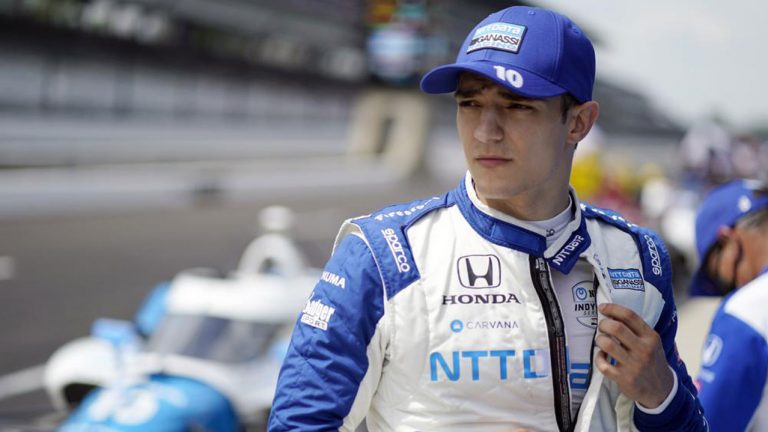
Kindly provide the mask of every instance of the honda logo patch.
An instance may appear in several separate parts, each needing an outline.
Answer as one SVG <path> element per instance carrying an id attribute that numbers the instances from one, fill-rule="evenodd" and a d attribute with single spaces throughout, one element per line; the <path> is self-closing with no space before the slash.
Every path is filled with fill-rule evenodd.
<path id="1" fill-rule="evenodd" d="M 500 268 L 500 261 L 498 257 L 494 255 L 472 255 L 460 257 L 457 263 L 459 280 L 462 286 L 469 288 L 491 288 L 498 287 L 501 281 Z"/>

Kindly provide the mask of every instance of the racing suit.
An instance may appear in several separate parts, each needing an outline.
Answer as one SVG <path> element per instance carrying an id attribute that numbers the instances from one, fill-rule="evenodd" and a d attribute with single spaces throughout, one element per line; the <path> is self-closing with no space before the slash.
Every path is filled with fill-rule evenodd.
<path id="1" fill-rule="evenodd" d="M 768 431 L 768 308 L 768 274 L 765 270 L 761 275 L 725 298 L 715 315 L 702 355 L 702 368 L 697 379 L 701 403 L 705 409 L 713 431 Z"/>
<path id="2" fill-rule="evenodd" d="M 334 253 L 298 320 L 280 375 L 269 424 L 269 430 L 353 430 L 365 418 L 369 430 L 448 430 L 507 431 L 516 429 L 596 431 L 637 429 L 650 431 L 707 430 L 692 382 L 674 346 L 677 323 L 670 279 L 670 263 L 663 244 L 654 233 L 638 228 L 618 216 L 579 203 L 572 192 L 572 219 L 560 236 L 548 247 L 545 237 L 501 220 L 479 209 L 469 173 L 457 188 L 442 196 L 386 208 L 371 215 L 347 221 L 339 232 Z M 554 290 L 552 273 L 569 274 L 577 265 L 587 265 L 594 287 L 591 310 L 600 318 L 594 303 L 615 302 L 633 309 L 660 334 L 668 363 L 676 375 L 676 384 L 659 413 L 646 413 L 619 392 L 617 385 L 587 363 L 586 374 L 574 370 L 568 359 L 568 333 L 558 304 L 571 290 Z M 586 391 L 576 414 L 571 408 L 571 383 L 582 380 Z M 597 353 L 592 337 L 587 359 L 590 364 Z"/>

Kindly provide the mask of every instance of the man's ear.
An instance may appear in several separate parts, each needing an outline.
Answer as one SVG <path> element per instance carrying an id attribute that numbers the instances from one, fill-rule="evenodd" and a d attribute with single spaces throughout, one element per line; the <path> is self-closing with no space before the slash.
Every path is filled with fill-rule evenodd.
<path id="1" fill-rule="evenodd" d="M 597 120 L 599 113 L 599 104 L 595 101 L 589 101 L 573 107 L 569 117 L 568 143 L 574 145 L 583 140 L 589 132 Z"/>

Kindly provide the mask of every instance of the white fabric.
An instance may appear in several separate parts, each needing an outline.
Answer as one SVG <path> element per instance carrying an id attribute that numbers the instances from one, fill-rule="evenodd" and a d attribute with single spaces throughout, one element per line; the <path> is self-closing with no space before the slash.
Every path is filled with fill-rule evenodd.
<path id="1" fill-rule="evenodd" d="M 527 254 L 490 243 L 478 235 L 466 221 L 457 206 L 430 213 L 408 229 L 407 237 L 422 278 L 388 301 L 387 319 L 392 329 L 389 340 L 380 344 L 387 346 L 386 360 L 377 389 L 371 400 L 367 420 L 368 430 L 446 430 L 507 431 L 516 427 L 525 427 L 535 430 L 557 430 L 553 410 L 553 390 L 548 361 L 537 361 L 548 358 L 548 338 L 540 303 L 531 281 Z M 593 244 L 581 255 L 589 260 L 589 266 L 584 268 L 599 280 L 598 301 L 615 301 L 636 311 L 653 327 L 658 319 L 664 302 L 657 288 L 645 282 L 645 291 L 613 290 L 604 268 L 642 268 L 636 244 L 630 235 L 616 228 L 595 220 L 588 220 L 587 224 Z M 493 254 L 502 258 L 503 281 L 499 293 L 516 293 L 520 303 L 449 308 L 440 306 L 442 296 L 469 292 L 457 286 L 453 259 L 447 259 L 436 251 L 450 251 L 454 257 L 477 254 Z M 614 405 L 618 399 L 618 388 L 608 382 L 603 386 L 603 376 L 594 368 L 591 385 L 584 396 L 576 431 L 615 429 L 619 416 Z M 487 355 L 493 349 L 513 349 L 516 355 L 506 357 L 508 378 L 505 385 L 500 385 L 500 358 Z M 530 368 L 542 378 L 524 379 L 525 362 L 520 353 L 536 350 Z M 482 352 L 484 356 L 476 358 L 477 381 L 472 380 L 473 359 L 463 354 L 472 351 Z M 450 323 L 461 320 L 466 338 L 455 337 Z M 446 364 L 435 361 L 436 381 L 430 380 L 431 355 L 436 353 Z M 491 323 L 515 326 L 496 330 L 482 327 Z M 624 418 L 631 418 L 632 404 L 623 404 Z M 451 382 L 446 372 L 459 372 L 459 378 Z M 554 244 L 562 246 L 565 240 L 558 239 Z M 350 232 L 350 227 L 344 226 L 340 232 Z M 355 400 L 355 407 L 367 406 Z M 582 216 L 577 209 L 576 222 Z M 459 363 L 453 364 L 454 352 Z M 359 394 L 370 394 L 366 389 Z"/>
<path id="2" fill-rule="evenodd" d="M 652 408 L 647 408 L 638 403 L 635 403 L 636 407 L 642 411 L 649 414 L 654 414 L 654 415 L 662 413 L 669 405 L 672 401 L 678 389 L 678 384 L 677 375 L 674 370 L 670 367 L 669 369 L 673 372 L 673 386 L 670 392 L 662 403 L 658 407 Z"/>

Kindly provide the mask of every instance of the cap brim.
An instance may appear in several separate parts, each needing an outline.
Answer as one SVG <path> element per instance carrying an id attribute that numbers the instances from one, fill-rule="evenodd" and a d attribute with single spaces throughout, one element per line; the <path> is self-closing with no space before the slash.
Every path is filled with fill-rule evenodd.
<path id="1" fill-rule="evenodd" d="M 518 88 L 505 80 L 498 77 L 496 67 L 503 66 L 496 62 L 478 61 L 472 62 L 451 64 L 438 67 L 427 73 L 421 80 L 420 87 L 425 93 L 434 94 L 450 93 L 456 91 L 460 75 L 465 72 L 471 72 L 486 77 L 512 92 L 528 98 L 545 98 L 558 96 L 568 91 L 539 76 L 524 69 L 509 64 L 508 68 L 517 72 L 522 76 L 522 85 Z"/>
<path id="2" fill-rule="evenodd" d="M 713 281 L 709 277 L 704 274 L 703 268 L 699 266 L 692 276 L 690 283 L 688 292 L 689 296 L 720 296 Z"/>

